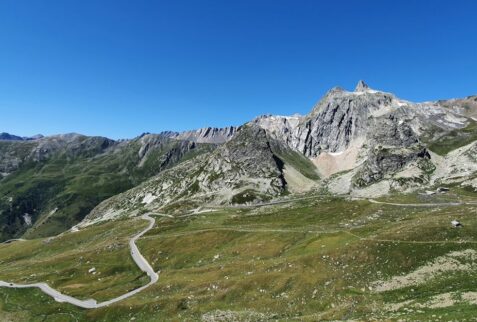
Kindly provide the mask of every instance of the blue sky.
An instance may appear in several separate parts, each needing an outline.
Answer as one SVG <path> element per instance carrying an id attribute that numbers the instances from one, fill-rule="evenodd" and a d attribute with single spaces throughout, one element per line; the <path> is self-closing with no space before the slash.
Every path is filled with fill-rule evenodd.
<path id="1" fill-rule="evenodd" d="M 52 0 L 36 1 L 1 0 L 0 5 L 0 130 L 20 135 L 47 134 L 74 132 L 118 138 L 130 138 L 145 132 L 159 132 L 163 130 L 183 130 L 207 126 L 239 125 L 261 114 L 305 114 L 328 89 L 336 85 L 352 90 L 359 79 L 364 79 L 372 87 L 393 92 L 402 98 L 417 101 L 466 96 L 477 93 L 477 1 L 317 1 L 289 0 L 255 1 L 150 1 Z"/>

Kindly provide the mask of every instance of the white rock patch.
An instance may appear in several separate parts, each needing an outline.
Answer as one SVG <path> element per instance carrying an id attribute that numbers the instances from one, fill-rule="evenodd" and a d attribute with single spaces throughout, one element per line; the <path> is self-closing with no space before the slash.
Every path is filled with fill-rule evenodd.
<path id="1" fill-rule="evenodd" d="M 147 193 L 144 197 L 142 201 L 142 203 L 147 204 L 149 204 L 155 200 L 158 197 L 150 193 Z"/>

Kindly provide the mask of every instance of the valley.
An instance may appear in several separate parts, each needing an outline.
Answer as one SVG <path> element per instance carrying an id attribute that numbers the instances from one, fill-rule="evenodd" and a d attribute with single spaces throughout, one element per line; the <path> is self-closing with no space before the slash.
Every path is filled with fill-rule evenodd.
<path id="1" fill-rule="evenodd" d="M 448 205 L 447 199 L 472 200 L 472 195 L 461 197 L 452 192 L 448 195 L 414 198 L 405 195 L 378 200 L 384 203 L 374 203 L 367 200 L 348 200 L 327 195 L 258 207 L 217 209 L 188 216 L 158 217 L 156 225 L 137 241 L 138 248 L 156 271 L 161 271 L 159 281 L 135 296 L 103 308 L 84 310 L 65 304 L 61 304 L 35 290 L 1 288 L 2 308 L 11 317 L 27 317 L 24 307 L 34 316 L 47 316 L 49 320 L 61 320 L 70 314 L 82 319 L 126 321 L 134 317 L 142 322 L 162 319 L 201 320 L 208 321 L 221 316 L 260 321 L 264 320 L 369 319 L 393 318 L 430 319 L 434 316 L 442 320 L 455 319 L 457 306 L 459 319 L 471 318 L 475 303 L 466 299 L 474 287 L 469 279 L 477 270 L 473 252 L 477 252 L 476 225 L 477 208 L 472 205 Z M 92 225 L 78 231 L 65 233 L 46 243 L 42 239 L 0 245 L 2 278 L 21 283 L 51 280 L 54 286 L 66 294 L 80 298 L 95 298 L 105 301 L 129 289 L 139 288 L 146 281 L 135 265 L 114 258 L 128 256 L 127 236 L 110 238 L 111 221 Z M 128 227 L 130 236 L 143 225 L 142 220 L 124 219 L 114 223 L 118 230 Z M 22 249 L 36 247 L 38 255 L 33 258 L 24 257 Z M 386 285 L 403 274 L 413 275 L 404 283 Z M 401 206 L 392 205 L 396 199 L 412 201 L 404 213 Z M 451 297 L 449 304 L 432 305 L 440 295 Z M 463 223 L 463 228 L 455 229 L 449 223 L 456 218 Z M 73 241 L 80 246 L 72 254 L 67 245 Z M 88 274 L 89 267 L 95 267 L 99 275 Z M 48 305 L 35 306 L 31 298 Z M 429 283 L 423 284 L 418 281 L 424 277 Z M 52 273 L 60 278 L 47 277 Z M 94 243 L 88 239 L 94 235 Z M 426 207 L 418 206 L 425 201 Z"/>

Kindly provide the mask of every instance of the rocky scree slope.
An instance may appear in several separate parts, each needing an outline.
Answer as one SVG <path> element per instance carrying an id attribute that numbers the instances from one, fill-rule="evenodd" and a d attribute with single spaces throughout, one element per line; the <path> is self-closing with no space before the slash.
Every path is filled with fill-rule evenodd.
<path id="1" fill-rule="evenodd" d="M 103 202 L 90 213 L 85 220 L 87 224 L 100 220 L 113 218 L 124 215 L 134 215 L 146 211 L 163 211 L 172 212 L 179 210 L 201 207 L 207 204 L 241 204 L 265 201 L 288 192 L 284 172 L 285 165 L 289 165 L 311 180 L 317 180 L 313 165 L 308 159 L 268 136 L 265 130 L 253 124 L 247 124 L 240 128 L 232 139 L 209 154 L 204 154 L 165 171 L 135 188 L 113 197 Z"/>

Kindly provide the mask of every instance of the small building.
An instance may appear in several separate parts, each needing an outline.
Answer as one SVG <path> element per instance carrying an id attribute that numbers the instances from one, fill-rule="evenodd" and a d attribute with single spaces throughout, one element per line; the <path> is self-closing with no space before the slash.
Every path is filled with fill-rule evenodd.
<path id="1" fill-rule="evenodd" d="M 459 221 L 455 220 L 452 220 L 451 223 L 453 227 L 462 227 L 462 225 Z"/>

